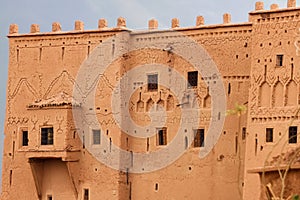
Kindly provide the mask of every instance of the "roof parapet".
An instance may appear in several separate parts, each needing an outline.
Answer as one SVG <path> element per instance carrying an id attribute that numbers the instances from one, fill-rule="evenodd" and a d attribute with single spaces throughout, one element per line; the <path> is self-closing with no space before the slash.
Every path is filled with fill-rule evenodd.
<path id="1" fill-rule="evenodd" d="M 69 31 L 62 31 L 61 23 L 57 22 L 53 22 L 52 25 L 52 30 L 48 32 L 40 32 L 40 25 L 36 24 L 31 25 L 29 34 L 39 35 L 40 34 L 63 34 L 72 33 L 76 34 L 85 31 L 89 32 L 106 31 L 112 31 L 129 30 L 126 26 L 126 19 L 122 17 L 117 18 L 117 23 L 115 27 L 109 27 L 108 29 L 107 20 L 104 18 L 100 18 L 98 21 L 98 29 L 94 30 L 85 30 L 84 27 L 84 22 L 77 20 L 74 23 L 74 29 Z M 200 15 L 196 17 L 196 24 L 192 27 L 180 27 L 179 20 L 178 18 L 173 18 L 171 21 L 171 29 L 181 29 L 201 28 L 207 27 L 203 25 L 205 25 L 205 21 L 204 17 Z M 157 30 L 158 28 L 158 20 L 154 19 L 150 19 L 148 22 L 148 30 Z M 16 24 L 11 24 L 9 28 L 9 35 L 14 36 L 18 35 L 19 33 L 18 25 Z M 231 23 L 231 16 L 228 12 L 223 15 L 223 23 L 217 24 L 215 25 L 218 26 L 227 25 Z M 24 34 L 20 34 L 20 36 L 26 35 L 26 33 Z"/>
<path id="2" fill-rule="evenodd" d="M 52 24 L 52 32 L 57 32 L 61 31 L 61 26 L 59 22 L 55 22 L 53 23 Z"/>
<path id="3" fill-rule="evenodd" d="M 30 28 L 30 33 L 39 33 L 40 31 L 40 26 L 37 24 L 32 24 Z"/>
<path id="4" fill-rule="evenodd" d="M 75 26 L 74 27 L 75 31 L 84 31 L 84 23 L 81 21 L 77 20 L 76 22 L 75 20 Z"/>
<path id="5" fill-rule="evenodd" d="M 203 16 L 197 16 L 196 21 L 196 26 L 199 26 L 204 25 L 205 21 Z"/>
<path id="6" fill-rule="evenodd" d="M 103 18 L 101 19 L 99 19 L 98 24 L 98 29 L 102 29 L 107 28 L 107 20 Z"/>
<path id="7" fill-rule="evenodd" d="M 179 23 L 179 19 L 177 18 L 173 18 L 171 24 L 171 28 L 179 28 L 180 27 Z"/>
<path id="8" fill-rule="evenodd" d="M 296 0 L 288 0 L 287 3 L 287 7 L 290 8 L 296 7 Z"/>
<path id="9" fill-rule="evenodd" d="M 224 15 L 223 13 L 223 24 L 226 24 L 231 23 L 231 15 L 229 13 L 225 13 Z"/>
<path id="10" fill-rule="evenodd" d="M 155 19 L 151 19 L 150 21 L 149 19 L 148 26 L 149 31 L 150 30 L 157 29 L 158 27 L 158 21 Z"/>
<path id="11" fill-rule="evenodd" d="M 120 28 L 126 28 L 126 19 L 122 17 L 119 17 L 117 20 L 117 27 Z"/>
<path id="12" fill-rule="evenodd" d="M 264 2 L 258 1 L 260 2 L 256 2 L 255 5 L 255 11 L 265 10 L 264 9 Z"/>
<path id="13" fill-rule="evenodd" d="M 9 28 L 9 34 L 18 34 L 18 25 L 16 24 L 11 24 Z"/>

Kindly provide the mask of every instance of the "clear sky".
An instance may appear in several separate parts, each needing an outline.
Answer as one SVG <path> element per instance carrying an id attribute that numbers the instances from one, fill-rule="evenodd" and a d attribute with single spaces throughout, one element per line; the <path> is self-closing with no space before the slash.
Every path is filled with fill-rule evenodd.
<path id="1" fill-rule="evenodd" d="M 204 16 L 206 24 L 218 24 L 222 23 L 222 15 L 225 13 L 231 13 L 233 23 L 244 22 L 248 21 L 248 12 L 254 10 L 256 0 L 0 0 L 0 96 L 0 161 L 2 158 L 3 129 L 4 125 L 6 89 L 8 64 L 8 40 L 6 37 L 9 29 L 9 25 L 13 23 L 18 24 L 20 33 L 29 33 L 31 24 L 39 24 L 42 33 L 51 31 L 51 26 L 52 22 L 60 22 L 62 26 L 63 31 L 73 30 L 75 20 L 80 20 L 84 22 L 85 26 L 85 30 L 90 30 L 97 29 L 98 18 L 107 18 L 109 28 L 116 26 L 116 19 L 121 16 L 127 20 L 127 27 L 134 29 L 146 29 L 148 24 L 148 20 L 154 18 L 158 20 L 160 29 L 169 29 L 172 18 L 179 18 L 181 27 L 191 26 L 195 25 L 196 16 L 200 15 Z M 285 8 L 288 0 L 263 0 L 265 4 L 265 9 L 268 9 L 273 2 L 279 4 L 280 8 Z"/>

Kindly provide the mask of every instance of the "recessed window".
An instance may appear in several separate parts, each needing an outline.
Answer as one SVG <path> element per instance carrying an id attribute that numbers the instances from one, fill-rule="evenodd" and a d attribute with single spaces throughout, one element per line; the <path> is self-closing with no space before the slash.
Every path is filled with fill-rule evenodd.
<path id="1" fill-rule="evenodd" d="M 28 136 L 28 130 L 22 130 L 22 146 L 28 146 L 28 141 L 29 143 Z"/>
<path id="2" fill-rule="evenodd" d="M 195 129 L 194 132 L 194 143 L 193 141 L 194 147 L 204 147 L 204 138 L 205 140 L 204 136 L 205 138 L 204 133 L 204 129 Z"/>
<path id="3" fill-rule="evenodd" d="M 93 138 L 93 144 L 100 144 L 101 140 L 101 131 L 97 129 L 98 130 L 92 130 Z"/>
<path id="4" fill-rule="evenodd" d="M 158 129 L 157 132 L 157 144 L 160 145 L 167 145 L 167 128 L 163 127 L 165 128 Z"/>
<path id="5" fill-rule="evenodd" d="M 84 189 L 84 196 L 83 200 L 89 200 L 89 189 Z"/>
<path id="6" fill-rule="evenodd" d="M 283 55 L 277 55 L 276 58 L 276 66 L 283 66 Z"/>
<path id="7" fill-rule="evenodd" d="M 156 183 L 155 186 L 155 191 L 158 191 L 158 183 Z"/>
<path id="8" fill-rule="evenodd" d="M 158 74 L 152 74 L 147 76 L 148 82 L 147 80 L 148 91 L 156 91 L 158 88 Z"/>
<path id="9" fill-rule="evenodd" d="M 246 134 L 247 130 L 246 127 L 243 127 L 242 130 L 242 140 L 245 140 L 246 138 Z"/>
<path id="10" fill-rule="evenodd" d="M 45 128 L 41 128 L 41 145 L 53 145 L 53 127 L 47 127 Z"/>
<path id="11" fill-rule="evenodd" d="M 47 195 L 47 200 L 52 200 L 52 198 L 53 200 L 52 195 Z"/>
<path id="12" fill-rule="evenodd" d="M 198 82 L 198 71 L 190 71 L 192 72 L 188 72 L 188 88 L 197 88 Z"/>
<path id="13" fill-rule="evenodd" d="M 273 128 L 266 128 L 266 142 L 273 142 Z"/>
<path id="14" fill-rule="evenodd" d="M 297 143 L 297 126 L 290 126 L 289 129 L 289 143 Z"/>

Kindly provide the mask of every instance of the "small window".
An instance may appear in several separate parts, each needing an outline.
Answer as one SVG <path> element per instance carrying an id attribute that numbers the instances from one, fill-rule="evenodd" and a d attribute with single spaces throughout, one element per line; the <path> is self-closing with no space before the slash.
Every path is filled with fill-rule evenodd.
<path id="1" fill-rule="evenodd" d="M 190 71 L 192 72 L 188 72 L 188 88 L 197 88 L 198 82 L 198 71 Z"/>
<path id="2" fill-rule="evenodd" d="M 53 127 L 48 127 L 46 128 L 41 128 L 41 145 L 53 145 Z"/>
<path id="3" fill-rule="evenodd" d="M 231 83 L 228 83 L 228 92 L 227 90 L 228 96 L 231 92 Z"/>
<path id="4" fill-rule="evenodd" d="M 167 145 L 167 128 L 161 128 L 163 129 L 158 129 L 157 138 L 157 144 L 160 145 Z"/>
<path id="5" fill-rule="evenodd" d="M 158 183 L 156 183 L 155 186 L 155 191 L 158 191 Z"/>
<path id="6" fill-rule="evenodd" d="M 28 146 L 28 141 L 29 143 L 28 136 L 28 131 L 27 130 L 23 130 L 22 133 L 22 146 Z"/>
<path id="7" fill-rule="evenodd" d="M 101 134 L 100 130 L 92 130 L 93 138 L 93 144 L 100 144 L 101 140 Z"/>
<path id="8" fill-rule="evenodd" d="M 289 143 L 297 143 L 297 126 L 292 126 L 290 127 L 289 128 Z"/>
<path id="9" fill-rule="evenodd" d="M 266 142 L 273 142 L 273 128 L 266 128 Z"/>
<path id="10" fill-rule="evenodd" d="M 205 138 L 204 133 L 204 129 L 197 129 L 195 130 L 194 131 L 194 140 L 193 144 L 194 142 L 194 147 L 204 147 L 204 136 Z"/>
<path id="11" fill-rule="evenodd" d="M 52 200 L 52 198 L 53 200 L 52 195 L 47 195 L 47 200 Z"/>
<path id="12" fill-rule="evenodd" d="M 158 88 L 158 75 L 156 74 L 152 74 L 147 76 L 148 80 L 148 91 L 156 91 Z"/>
<path id="13" fill-rule="evenodd" d="M 276 58 L 276 66 L 283 66 L 283 55 L 277 55 Z"/>
<path id="14" fill-rule="evenodd" d="M 86 200 L 89 200 L 89 189 L 84 189 L 84 198 L 82 199 Z"/>
<path id="15" fill-rule="evenodd" d="M 246 135 L 247 131 L 246 127 L 243 127 L 242 130 L 242 140 L 245 140 L 246 139 Z"/>

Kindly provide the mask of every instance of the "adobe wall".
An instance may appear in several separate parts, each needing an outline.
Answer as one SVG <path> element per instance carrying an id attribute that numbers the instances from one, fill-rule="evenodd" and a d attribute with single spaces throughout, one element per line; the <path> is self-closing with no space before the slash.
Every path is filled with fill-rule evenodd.
<path id="1" fill-rule="evenodd" d="M 72 94 L 74 81 L 79 67 L 90 51 L 108 37 L 114 34 L 119 30 L 104 31 L 90 36 L 79 30 L 66 34 L 61 34 L 59 30 L 60 24 L 53 23 L 53 33 L 36 33 L 38 26 L 32 25 L 31 34 L 23 35 L 13 34 L 16 26 L 11 26 L 9 40 L 10 48 L 6 119 L 3 164 L 3 186 L 2 199 L 19 199 L 23 197 L 27 199 L 38 199 L 38 193 L 44 199 L 51 190 L 52 186 L 47 187 L 43 182 L 47 182 L 47 175 L 39 183 L 44 188 L 35 187 L 36 179 L 41 179 L 34 172 L 39 173 L 40 169 L 29 163 L 29 158 L 43 160 L 49 158 L 49 162 L 54 159 L 63 160 L 63 168 L 68 168 L 68 172 L 64 170 L 61 175 L 70 179 L 68 187 L 73 190 L 60 190 L 60 195 L 75 194 L 68 199 L 79 198 L 83 197 L 82 188 L 89 188 L 98 192 L 97 184 L 101 184 L 101 195 L 107 199 L 119 199 L 122 192 L 119 188 L 122 183 L 117 183 L 122 180 L 120 173 L 101 165 L 97 170 L 97 163 L 91 155 L 84 150 L 73 122 L 72 107 L 61 106 L 50 108 L 45 104 L 45 108 L 28 108 L 28 106 L 45 99 L 50 99 L 54 96 L 63 92 L 69 95 Z M 40 127 L 52 126 L 54 130 L 54 147 L 40 145 Z M 20 147 L 22 127 L 28 129 L 29 137 L 28 147 Z M 55 182 L 57 188 L 66 188 L 63 183 Z M 91 192 L 90 197 L 95 199 L 96 193 Z M 25 181 L 28 187 L 24 187 Z M 37 168 L 32 171 L 32 167 Z M 44 166 L 44 171 L 48 169 Z"/>
<path id="2" fill-rule="evenodd" d="M 295 2 L 288 1 L 289 7 L 285 9 L 278 9 L 278 6 L 272 5 L 271 10 L 266 10 L 262 7 L 248 15 L 253 24 L 251 72 L 251 85 L 249 93 L 249 105 L 248 126 L 249 134 L 247 140 L 245 179 L 245 188 L 244 199 L 258 199 L 266 194 L 252 193 L 260 190 L 260 178 L 257 172 L 262 171 L 264 167 L 275 166 L 274 170 L 276 170 L 276 164 L 280 165 L 284 163 L 272 163 L 273 158 L 283 155 L 298 145 L 288 143 L 290 125 L 291 126 L 298 126 L 299 122 L 298 106 L 299 92 L 299 58 L 298 54 L 299 22 L 299 9 L 295 8 Z M 266 128 L 273 128 L 273 142 L 266 141 Z M 283 62 L 281 66 L 277 63 L 277 55 L 283 55 Z M 262 5 L 264 4 L 258 3 L 257 6 Z"/>
<path id="3" fill-rule="evenodd" d="M 11 25 L 9 37 L 9 66 L 3 164 L 2 199 L 18 199 L 24 196 L 28 199 L 43 199 L 52 194 L 54 199 L 65 195 L 70 199 L 83 199 L 85 190 L 89 188 L 89 199 L 116 199 L 200 199 L 242 199 L 260 199 L 260 178 L 257 170 L 261 168 L 268 153 L 274 145 L 265 143 L 265 128 L 274 127 L 274 144 L 286 131 L 286 127 L 293 118 L 296 126 L 298 118 L 292 117 L 296 109 L 298 94 L 290 91 L 299 91 L 297 66 L 298 52 L 294 42 L 298 39 L 298 9 L 294 8 L 293 2 L 289 1 L 290 8 L 279 10 L 274 4 L 271 11 L 264 11 L 261 3 L 256 3 L 256 11 L 249 13 L 249 22 L 238 24 L 231 23 L 229 14 L 223 15 L 223 24 L 215 25 L 204 25 L 204 17 L 198 16 L 195 27 L 180 28 L 179 19 L 173 19 L 171 29 L 166 31 L 157 30 L 158 24 L 157 20 L 149 20 L 149 31 L 131 31 L 127 29 L 125 19 L 119 17 L 116 28 L 108 28 L 106 20 L 100 19 L 97 30 L 85 30 L 82 22 L 76 21 L 74 31 L 62 32 L 59 23 L 53 23 L 51 33 L 40 33 L 38 25 L 31 25 L 31 33 L 19 35 L 17 25 Z M 82 64 L 91 57 L 95 49 L 118 33 L 128 34 L 137 44 L 142 46 L 143 42 L 160 41 L 173 31 L 177 31 L 195 41 L 207 51 L 220 72 L 225 91 L 227 110 L 234 110 L 236 105 L 243 105 L 249 108 L 244 113 L 226 116 L 222 133 L 215 147 L 204 159 L 198 159 L 202 148 L 188 147 L 180 158 L 170 165 L 157 171 L 140 174 L 121 172 L 108 167 L 97 160 L 87 148 L 92 142 L 92 129 L 87 133 L 77 127 L 74 123 L 72 105 L 73 86 L 78 85 L 76 78 Z M 136 123 L 143 126 L 149 124 L 148 113 L 151 109 L 158 113 L 161 105 L 167 110 L 168 117 L 174 120 L 164 121 L 168 130 L 167 141 L 171 142 L 177 134 L 182 109 L 198 108 L 201 115 L 196 121 L 197 127 L 191 125 L 178 134 L 185 135 L 197 128 L 203 128 L 207 132 L 213 118 L 211 112 L 212 99 L 206 83 L 212 77 L 203 77 L 199 74 L 197 87 L 191 90 L 185 85 L 177 85 L 172 78 L 175 71 L 187 78 L 187 73 L 195 69 L 189 61 L 169 51 L 154 49 L 141 49 L 123 55 L 111 63 L 105 73 L 96 85 L 95 104 L 87 109 L 94 113 L 101 125 L 101 142 L 105 139 L 126 151 L 149 154 L 163 148 L 157 145 L 157 136 L 139 139 L 121 131 L 113 117 L 111 101 L 113 88 L 124 75 L 138 66 L 149 64 L 149 70 L 139 74 L 139 80 L 123 86 L 123 91 L 135 88 L 128 101 L 130 115 Z M 151 65 L 155 63 L 166 66 L 170 75 L 162 77 L 170 82 L 169 86 L 159 86 L 156 92 L 147 91 L 147 73 L 161 73 Z M 54 144 L 49 146 L 41 145 L 41 127 L 53 126 L 54 134 Z M 186 106 L 178 106 L 183 101 L 171 92 L 182 86 L 186 93 L 194 93 L 197 98 L 188 101 Z M 26 147 L 21 145 L 21 131 L 28 129 L 29 143 Z M 276 54 L 284 54 L 284 67 L 276 67 Z M 67 105 L 55 104 L 58 98 L 63 98 Z M 58 179 L 62 177 L 69 177 L 64 184 Z M 274 153 L 270 158 L 282 152 L 275 148 Z M 59 170 L 54 172 L 52 165 L 59 165 Z M 68 190 L 59 190 L 64 185 L 68 185 Z M 23 188 L 24 179 L 28 186 Z M 27 187 L 36 188 L 29 191 Z"/>

